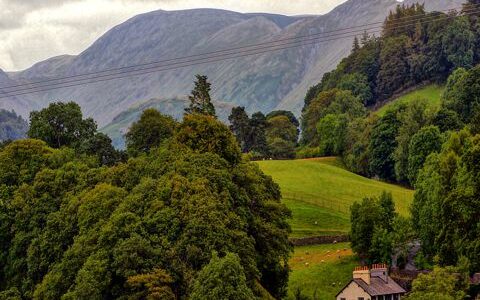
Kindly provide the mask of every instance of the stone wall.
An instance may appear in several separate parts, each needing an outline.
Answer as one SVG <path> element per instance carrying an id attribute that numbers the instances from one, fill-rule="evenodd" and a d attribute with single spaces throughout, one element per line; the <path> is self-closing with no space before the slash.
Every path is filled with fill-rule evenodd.
<path id="1" fill-rule="evenodd" d="M 348 235 L 337 235 L 335 236 L 318 236 L 302 238 L 291 238 L 290 241 L 294 246 L 305 246 L 309 245 L 328 244 L 332 244 L 342 242 L 346 242 L 350 241 Z"/>

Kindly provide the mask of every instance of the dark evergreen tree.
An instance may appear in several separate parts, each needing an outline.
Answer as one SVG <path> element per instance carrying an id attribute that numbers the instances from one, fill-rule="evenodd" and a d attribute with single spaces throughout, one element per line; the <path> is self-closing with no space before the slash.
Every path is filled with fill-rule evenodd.
<path id="1" fill-rule="evenodd" d="M 389 111 L 375 124 L 372 130 L 369 147 L 370 159 L 370 170 L 371 174 L 375 175 L 385 180 L 394 181 L 395 179 L 394 161 L 393 154 L 397 145 L 396 138 L 400 124 L 400 122 L 395 111 Z"/>
<path id="2" fill-rule="evenodd" d="M 408 38 L 404 35 L 400 35 L 400 36 L 388 38 L 383 41 L 380 57 L 380 62 L 381 66 L 377 78 L 377 94 L 380 99 L 387 99 L 390 97 L 401 88 L 409 84 L 408 80 L 410 79 L 409 68 L 407 58 L 407 49 L 406 49 Z"/>
<path id="3" fill-rule="evenodd" d="M 184 110 L 188 114 L 203 114 L 212 116 L 216 116 L 215 108 L 211 100 L 210 92 L 211 90 L 211 85 L 208 81 L 207 76 L 200 75 L 196 75 L 195 86 L 191 93 L 189 97 L 190 102 L 189 107 Z"/>
<path id="4" fill-rule="evenodd" d="M 244 107 L 233 107 L 230 115 L 228 118 L 230 125 L 230 129 L 234 134 L 238 141 L 243 153 L 249 152 L 252 147 L 250 136 L 252 131 L 251 127 L 251 123 L 249 118 L 246 112 Z"/>
<path id="5" fill-rule="evenodd" d="M 250 150 L 258 154 L 259 156 L 263 157 L 268 156 L 269 152 L 266 135 L 267 124 L 267 120 L 264 114 L 259 112 L 253 114 L 251 118 L 250 125 L 251 131 L 249 139 L 252 146 Z"/>

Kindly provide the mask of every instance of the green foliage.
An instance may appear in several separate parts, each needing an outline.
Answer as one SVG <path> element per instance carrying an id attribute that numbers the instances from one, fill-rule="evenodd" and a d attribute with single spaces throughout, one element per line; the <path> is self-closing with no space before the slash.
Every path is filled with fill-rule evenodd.
<path id="1" fill-rule="evenodd" d="M 87 140 L 93 137 L 98 127 L 92 118 L 84 119 L 79 105 L 74 102 L 65 103 L 59 102 L 50 104 L 48 107 L 39 111 L 35 111 L 30 114 L 30 128 L 27 135 L 31 138 L 43 140 L 51 147 L 56 148 L 60 148 L 65 146 L 77 149 Z"/>
<path id="2" fill-rule="evenodd" d="M 17 114 L 13 111 L 10 112 L 2 109 L 0 109 L 0 141 L 7 141 L 20 139 L 25 138 L 28 130 L 28 124 L 21 116 L 17 116 Z"/>
<path id="3" fill-rule="evenodd" d="M 480 106 L 480 95 L 479 91 L 480 79 L 480 66 L 477 66 L 469 71 L 462 69 L 457 70 L 453 73 L 448 80 L 447 89 L 444 96 L 445 98 L 445 107 L 456 112 L 460 118 L 465 123 L 470 123 Z"/>
<path id="4" fill-rule="evenodd" d="M 395 162 L 395 170 L 396 180 L 399 182 L 408 183 L 412 186 L 414 185 L 414 181 L 410 181 L 409 172 L 410 172 L 409 167 L 410 145 L 412 137 L 415 134 L 423 127 L 429 124 L 431 119 L 432 119 L 430 111 L 428 109 L 428 105 L 426 100 L 417 99 L 417 101 L 409 103 L 402 107 L 397 108 L 398 110 L 397 115 L 401 123 L 396 138 L 397 145 L 393 155 Z"/>
<path id="5" fill-rule="evenodd" d="M 320 141 L 319 145 L 320 153 L 324 156 L 333 156 L 341 154 L 343 152 L 346 135 L 347 117 L 344 115 L 340 115 L 328 114 L 318 122 L 317 129 L 318 136 Z"/>
<path id="6" fill-rule="evenodd" d="M 267 117 L 266 137 L 270 154 L 273 158 L 280 159 L 291 158 L 295 157 L 295 149 L 298 139 L 298 121 L 294 117 L 292 118 L 282 113 L 275 113 Z"/>
<path id="7" fill-rule="evenodd" d="M 250 139 L 251 139 L 252 148 L 251 149 L 253 153 L 260 157 L 264 157 L 269 154 L 269 150 L 266 135 L 267 121 L 265 116 L 262 112 L 258 112 L 253 114 L 250 121 L 251 131 Z"/>
<path id="8" fill-rule="evenodd" d="M 411 24 L 403 25 L 405 18 L 409 19 L 413 17 L 418 18 L 422 17 L 426 14 L 424 5 L 420 4 L 416 4 L 408 5 L 403 4 L 397 6 L 395 10 L 390 12 L 387 18 L 384 23 L 383 34 L 386 37 L 405 35 L 408 36 L 413 36 L 415 32 L 416 24 Z"/>
<path id="9" fill-rule="evenodd" d="M 106 135 L 102 133 L 96 133 L 94 136 L 84 142 L 81 147 L 81 152 L 92 156 L 96 156 L 100 164 L 109 166 L 113 165 L 117 162 L 124 159 L 124 153 L 118 151 L 114 148 L 112 144 L 112 140 Z"/>
<path id="10" fill-rule="evenodd" d="M 350 239 L 353 250 L 362 258 L 368 258 L 368 254 L 372 245 L 372 239 L 375 228 L 376 225 L 380 223 L 380 209 L 375 199 L 369 198 L 364 198 L 361 203 L 354 203 L 351 208 L 351 224 Z"/>
<path id="11" fill-rule="evenodd" d="M 408 62 L 406 59 L 407 55 L 406 50 L 406 45 L 408 41 L 408 37 L 403 35 L 387 38 L 383 41 L 383 45 L 380 56 L 380 62 L 381 66 L 378 74 L 377 87 L 377 93 L 380 99 L 386 99 L 393 95 L 397 91 L 404 86 L 409 77 L 408 68 Z"/>
<path id="12" fill-rule="evenodd" d="M 355 202 L 351 208 L 351 224 L 350 239 L 353 251 L 358 254 L 361 258 L 367 259 L 370 263 L 381 263 L 390 262 L 394 244 L 394 227 L 393 225 L 397 216 L 395 209 L 395 205 L 391 194 L 383 192 L 379 198 L 364 198 L 361 203 Z"/>
<path id="13" fill-rule="evenodd" d="M 432 121 L 432 124 L 436 126 L 440 129 L 441 132 L 452 131 L 456 131 L 460 130 L 463 126 L 463 125 L 458 115 L 455 111 L 442 107 L 435 115 Z"/>
<path id="14" fill-rule="evenodd" d="M 194 300 L 210 299 L 215 300 L 225 299 L 238 300 L 249 300 L 255 298 L 252 291 L 247 285 L 246 278 L 238 256 L 237 254 L 227 253 L 224 258 L 219 258 L 217 253 L 213 253 L 212 257 L 209 263 L 205 266 L 202 269 L 195 280 L 190 298 Z"/>
<path id="15" fill-rule="evenodd" d="M 243 107 L 235 107 L 232 111 L 229 117 L 230 127 L 244 153 L 250 153 L 254 159 L 259 159 L 269 157 L 280 159 L 292 158 L 295 157 L 295 147 L 298 141 L 299 131 L 298 127 L 299 123 L 293 113 L 288 111 L 274 111 L 268 114 L 266 118 L 261 112 L 254 113 L 250 119 Z"/>
<path id="16" fill-rule="evenodd" d="M 282 115 L 278 115 L 273 117 L 267 118 L 267 124 L 266 133 L 267 141 L 271 141 L 276 138 L 281 139 L 294 145 L 298 142 L 298 129 L 297 125 L 293 122 L 286 116 Z"/>
<path id="17" fill-rule="evenodd" d="M 400 125 L 401 124 L 395 111 L 389 111 L 376 123 L 372 129 L 371 136 L 369 143 L 369 150 L 370 156 L 369 165 L 370 173 L 381 178 L 381 179 L 393 181 L 395 177 L 394 167 L 395 163 L 393 154 L 397 146 L 397 142 L 396 139 Z"/>
<path id="18" fill-rule="evenodd" d="M 185 115 L 184 120 L 180 125 L 175 135 L 175 139 L 179 144 L 184 145 L 196 152 L 209 152 L 218 154 L 221 157 L 232 164 L 238 163 L 241 159 L 241 151 L 234 136 L 228 128 L 214 117 L 207 115 L 194 114 L 190 115 Z"/>
<path id="19" fill-rule="evenodd" d="M 284 140 L 284 139 L 276 137 L 269 139 L 269 152 L 272 158 L 277 159 L 290 159 L 295 158 L 295 146 L 292 142 Z"/>
<path id="20" fill-rule="evenodd" d="M 291 249 L 288 239 L 290 228 L 287 222 L 291 212 L 280 202 L 280 188 L 254 164 L 241 159 L 239 149 L 229 129 L 211 116 L 193 114 L 187 116 L 172 138 L 156 149 L 122 163 L 99 167 L 92 157 L 76 155 L 75 151 L 67 148 L 53 149 L 39 140 L 23 140 L 10 143 L 0 150 L 0 290 L 3 295 L 25 299 L 171 299 L 189 297 L 198 272 L 210 262 L 212 250 L 221 254 L 234 253 L 238 258 L 249 290 L 258 284 L 277 299 L 285 295 L 288 276 L 288 259 Z"/>
<path id="21" fill-rule="evenodd" d="M 318 123 L 329 114 L 338 115 L 343 115 L 347 120 L 351 120 L 357 117 L 363 117 L 366 112 L 361 100 L 357 97 L 353 96 L 350 91 L 343 91 L 336 89 L 322 92 L 316 97 L 302 114 L 302 123 L 303 139 L 302 143 L 312 146 L 318 146 L 321 142 L 318 132 Z"/>
<path id="22" fill-rule="evenodd" d="M 316 131 L 318 122 L 331 111 L 325 110 L 332 102 L 339 90 L 349 91 L 360 99 L 364 106 L 372 106 L 388 100 L 397 93 L 413 86 L 427 82 L 442 83 L 454 69 L 458 69 L 456 77 L 450 80 L 445 95 L 446 103 L 445 108 L 435 121 L 442 131 L 450 129 L 459 129 L 463 123 L 478 123 L 470 121 L 477 116 L 480 120 L 480 107 L 477 114 L 474 90 L 478 90 L 473 79 L 468 82 L 459 74 L 468 72 L 460 68 L 470 68 L 480 61 L 480 54 L 478 50 L 480 33 L 477 17 L 450 15 L 437 12 L 427 13 L 423 5 L 415 4 L 411 5 L 399 4 L 396 9 L 390 13 L 385 22 L 382 36 L 378 38 L 372 37 L 365 33 L 361 40 L 355 39 L 351 54 L 340 63 L 335 70 L 325 74 L 321 82 L 309 89 L 305 99 L 305 105 L 302 111 L 302 144 L 312 147 L 318 147 L 320 142 Z M 379 164 L 377 153 L 373 153 L 374 159 L 369 159 L 370 151 L 363 157 L 357 154 L 365 146 L 366 142 L 348 143 L 342 154 L 351 169 L 365 175 L 380 175 L 381 179 L 394 180 L 396 176 L 400 182 L 407 183 L 408 139 L 402 138 L 396 153 L 397 167 L 395 177 Z M 411 18 L 428 17 L 430 22 L 398 25 L 402 18 Z M 367 160 L 373 160 L 373 167 L 381 171 L 370 170 L 366 173 L 364 165 Z M 374 138 L 377 133 L 368 128 L 364 128 L 367 132 L 364 137 L 370 136 Z M 384 159 L 387 166 L 391 164 L 390 152 L 386 152 Z M 389 103 L 378 113 L 381 118 L 390 107 Z M 432 108 L 438 104 L 440 98 L 437 93 Z M 457 113 L 461 122 L 457 122 L 451 111 Z M 351 134 L 355 136 L 361 136 L 357 128 Z M 415 102 L 417 97 L 412 100 L 406 99 L 397 102 Z M 358 167 L 354 164 L 357 160 L 362 164 Z M 474 132 L 478 130 L 472 124 L 471 128 Z M 472 89 L 467 97 L 466 89 Z M 448 117 L 442 124 L 442 116 Z M 455 89 L 450 88 L 457 82 Z M 348 123 L 352 122 L 351 114 Z"/>
<path id="23" fill-rule="evenodd" d="M 465 299 L 466 293 L 466 289 L 461 287 L 459 275 L 454 273 L 456 271 L 452 268 L 442 268 L 436 267 L 433 272 L 426 274 L 420 274 L 413 282 L 412 291 L 404 299 L 411 300 L 421 300 L 425 299 L 446 300 L 460 300 Z"/>
<path id="24" fill-rule="evenodd" d="M 200 75 L 196 75 L 195 86 L 191 93 L 189 97 L 190 102 L 189 107 L 184 110 L 188 114 L 202 114 L 211 116 L 215 117 L 216 114 L 214 105 L 211 101 L 210 93 L 211 89 L 211 85 L 208 81 L 207 76 Z"/>
<path id="25" fill-rule="evenodd" d="M 347 129 L 345 139 L 345 148 L 343 151 L 343 160 L 347 168 L 353 172 L 359 174 L 366 176 L 370 176 L 370 150 L 369 146 L 372 130 L 375 123 L 377 121 L 375 115 L 366 119 L 360 118 L 355 119 L 347 124 Z"/>
<path id="26" fill-rule="evenodd" d="M 230 115 L 228 118 L 230 125 L 230 129 L 237 139 L 240 145 L 241 149 L 243 153 L 249 152 L 251 148 L 251 143 L 250 139 L 252 132 L 249 116 L 245 111 L 245 107 L 233 107 Z"/>
<path id="27" fill-rule="evenodd" d="M 427 126 L 419 130 L 411 139 L 409 147 L 408 168 L 408 177 L 411 184 L 414 185 L 417 179 L 418 171 L 422 168 L 427 156 L 433 153 L 439 152 L 442 144 L 442 137 L 439 129 L 435 126 Z"/>
<path id="28" fill-rule="evenodd" d="M 353 73 L 345 75 L 341 78 L 339 83 L 336 87 L 342 90 L 351 91 L 353 95 L 359 97 L 362 101 L 365 106 L 371 103 L 373 99 L 373 94 L 366 75 L 358 73 Z"/>
<path id="29" fill-rule="evenodd" d="M 452 69 L 463 68 L 468 68 L 473 67 L 475 43 L 475 37 L 473 32 L 471 31 L 469 22 L 467 17 L 458 17 L 453 19 L 444 31 L 442 39 L 443 50 L 447 59 L 452 65 Z"/>
<path id="30" fill-rule="evenodd" d="M 129 277 L 127 281 L 127 285 L 138 291 L 136 294 L 131 296 L 130 299 L 137 299 L 158 300 L 162 299 L 169 300 L 175 300 L 175 295 L 171 289 L 171 285 L 175 282 L 164 270 L 160 269 L 155 269 L 150 273 L 146 274 L 136 275 Z"/>
<path id="31" fill-rule="evenodd" d="M 30 115 L 30 128 L 28 132 L 29 137 L 36 139 L 42 140 L 48 144 L 51 148 L 57 148 L 68 147 L 74 149 L 77 154 L 84 154 L 95 157 L 98 164 L 103 165 L 112 165 L 125 158 L 124 154 L 115 150 L 109 137 L 102 133 L 97 133 L 97 126 L 94 120 L 90 118 L 84 119 L 79 105 L 74 102 L 65 103 L 60 102 L 53 103 L 40 111 L 33 111 Z"/>
<path id="32" fill-rule="evenodd" d="M 283 116 L 287 117 L 292 124 L 296 127 L 298 128 L 300 125 L 299 121 L 297 119 L 294 114 L 290 111 L 281 110 L 278 110 L 268 113 L 267 116 L 266 115 L 267 120 L 274 118 L 278 116 Z"/>
<path id="33" fill-rule="evenodd" d="M 174 120 L 169 116 L 165 116 L 155 109 L 146 109 L 142 114 L 139 120 L 132 124 L 126 136 L 126 144 L 128 153 L 132 156 L 148 152 L 152 149 L 160 146 L 164 141 L 173 136 L 176 124 Z"/>
<path id="34" fill-rule="evenodd" d="M 472 137 L 465 130 L 458 133 L 452 133 L 442 147 L 442 151 L 438 154 L 433 154 L 429 156 L 418 176 L 414 201 L 412 207 L 412 213 L 414 226 L 422 242 L 422 251 L 431 262 L 435 256 L 441 265 L 455 265 L 461 255 L 471 260 L 471 270 L 479 269 L 478 254 L 479 229 L 478 217 L 479 212 L 478 195 L 478 164 L 476 160 L 478 155 L 479 141 L 478 137 Z"/>

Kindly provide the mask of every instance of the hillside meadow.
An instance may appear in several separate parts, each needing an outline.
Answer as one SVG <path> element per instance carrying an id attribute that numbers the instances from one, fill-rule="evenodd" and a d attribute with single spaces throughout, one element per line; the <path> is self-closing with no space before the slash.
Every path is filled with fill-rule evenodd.
<path id="1" fill-rule="evenodd" d="M 442 85 L 431 84 L 414 90 L 391 101 L 386 103 L 375 111 L 373 112 L 380 117 L 384 116 L 387 111 L 401 104 L 407 104 L 411 103 L 420 99 L 425 99 L 430 106 L 435 109 L 439 108 L 441 104 L 441 97 L 446 87 Z"/>
<path id="2" fill-rule="evenodd" d="M 384 191 L 391 192 L 395 201 L 397 211 L 402 215 L 408 215 L 411 202 L 413 198 L 414 191 L 403 187 L 359 176 L 346 170 L 339 159 L 334 157 L 299 160 L 265 161 L 257 162 L 264 173 L 271 176 L 280 186 L 284 202 L 292 211 L 293 217 L 290 221 L 293 231 L 291 237 L 299 237 L 321 235 L 344 234 L 349 231 L 349 208 L 355 201 L 359 201 L 366 197 L 378 196 Z"/>
<path id="3" fill-rule="evenodd" d="M 307 296 L 310 299 L 333 299 L 340 289 L 347 284 L 351 277 L 352 271 L 358 263 L 357 257 L 353 254 L 348 243 L 340 243 L 336 244 L 320 245 L 296 247 L 293 256 L 290 260 L 290 264 L 292 271 L 290 275 L 288 299 L 295 299 L 295 295 L 299 290 L 303 296 Z"/>

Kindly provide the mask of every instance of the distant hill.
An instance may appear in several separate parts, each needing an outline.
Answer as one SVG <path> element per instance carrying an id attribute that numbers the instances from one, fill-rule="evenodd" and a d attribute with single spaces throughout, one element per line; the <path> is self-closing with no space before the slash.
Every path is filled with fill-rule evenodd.
<path id="1" fill-rule="evenodd" d="M 296 17 L 268 14 L 243 14 L 224 10 L 204 9 L 177 11 L 156 11 L 136 16 L 110 30 L 77 56 L 59 56 L 39 63 L 24 71 L 10 74 L 5 79 L 5 73 L 0 73 L 0 85 L 5 86 L 85 73 L 207 52 L 280 39 L 292 38 L 375 22 L 383 21 L 388 12 L 399 3 L 395 0 L 349 0 L 326 15 Z M 0 100 L 0 108 L 13 109 L 26 117 L 30 110 L 45 106 L 52 101 L 73 100 L 80 104 L 85 114 L 95 118 L 101 127 L 110 123 L 114 118 L 134 105 L 152 99 L 172 99 L 185 97 L 191 90 L 195 74 L 199 73 L 208 75 L 214 86 L 213 98 L 235 105 L 245 106 L 249 112 L 260 111 L 266 112 L 276 109 L 287 109 L 299 113 L 303 103 L 303 98 L 308 87 L 320 81 L 323 74 L 335 67 L 342 58 L 349 54 L 353 38 L 348 38 L 252 56 L 119 80 L 79 86 Z M 460 6 L 461 0 L 439 0 L 426 2 L 427 9 L 444 9 Z"/>
<path id="2" fill-rule="evenodd" d="M 26 137 L 26 134 L 28 130 L 28 123 L 20 116 L 19 116 L 14 112 L 7 111 L 0 108 L 0 142 L 4 141 L 21 139 Z"/>

